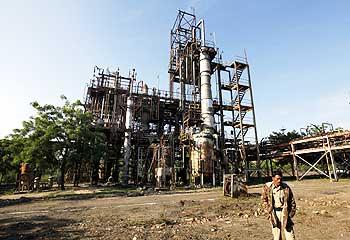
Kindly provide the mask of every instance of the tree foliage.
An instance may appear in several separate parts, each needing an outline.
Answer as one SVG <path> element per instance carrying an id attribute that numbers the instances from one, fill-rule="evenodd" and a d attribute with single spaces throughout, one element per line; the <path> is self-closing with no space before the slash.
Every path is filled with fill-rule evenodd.
<path id="1" fill-rule="evenodd" d="M 286 132 L 281 130 L 280 132 L 273 132 L 269 135 L 268 140 L 273 144 L 281 144 L 290 142 L 292 140 L 302 137 L 303 135 L 294 130 L 289 132 Z"/>
<path id="2" fill-rule="evenodd" d="M 309 136 L 315 136 L 324 134 L 328 132 L 339 131 L 337 132 L 344 131 L 344 129 L 340 127 L 333 129 L 333 125 L 329 123 L 323 123 L 321 124 L 310 124 L 306 127 L 301 129 L 305 130 L 301 132 L 300 133 L 295 130 L 287 132 L 286 132 L 284 128 L 279 131 L 273 131 L 267 138 L 268 141 L 273 144 L 280 144 L 287 143 L 298 138 Z"/>
<path id="3" fill-rule="evenodd" d="M 4 163 L 0 170 L 3 176 L 9 169 L 17 169 L 20 162 L 25 162 L 30 164 L 36 175 L 46 174 L 55 175 L 59 173 L 59 181 L 63 190 L 65 177 L 68 170 L 72 170 L 75 185 L 79 182 L 80 174 L 80 169 L 83 163 L 91 164 L 100 160 L 106 148 L 105 136 L 99 127 L 93 125 L 93 119 L 91 114 L 85 111 L 80 101 L 70 102 L 62 95 L 61 98 L 64 102 L 63 106 L 56 106 L 48 104 L 41 105 L 37 102 L 30 103 L 36 111 L 36 115 L 28 120 L 23 122 L 22 128 L 14 130 L 12 134 L 1 140 L 0 145 L 2 152 L 0 162 Z"/>

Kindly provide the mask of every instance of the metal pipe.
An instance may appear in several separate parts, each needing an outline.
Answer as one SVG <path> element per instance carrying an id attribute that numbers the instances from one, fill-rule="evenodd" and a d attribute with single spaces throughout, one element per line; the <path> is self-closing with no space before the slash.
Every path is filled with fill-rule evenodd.
<path id="1" fill-rule="evenodd" d="M 101 110 L 100 115 L 100 119 L 103 120 L 104 118 L 104 110 L 105 100 L 105 96 L 103 96 L 102 99 Z"/>
<path id="2" fill-rule="evenodd" d="M 221 80 L 221 65 L 218 65 L 217 69 L 216 67 L 217 79 L 217 84 L 219 87 L 218 94 L 219 92 L 219 96 L 220 114 L 220 153 L 220 157 L 222 162 L 224 162 L 224 156 L 223 152 L 224 146 L 225 133 L 224 126 L 224 120 L 223 105 L 223 101 L 221 85 L 222 85 Z"/>
<path id="3" fill-rule="evenodd" d="M 196 26 L 198 28 L 201 24 L 200 30 L 201 28 L 201 35 L 200 33 L 201 41 L 201 46 L 204 47 L 205 45 L 205 32 L 204 19 L 203 19 L 199 20 L 199 21 Z"/>
<path id="4" fill-rule="evenodd" d="M 181 57 L 180 60 L 179 74 L 180 82 L 180 107 L 181 111 L 183 111 L 185 103 L 185 83 L 183 77 L 183 73 L 182 68 L 183 60 Z"/>
<path id="5" fill-rule="evenodd" d="M 131 138 L 132 124 L 133 114 L 132 116 L 133 101 L 130 95 L 127 99 L 126 122 L 125 120 L 125 129 L 124 148 L 124 184 L 128 184 L 129 162 L 129 160 L 131 156 Z"/>
<path id="6" fill-rule="evenodd" d="M 125 128 L 124 149 L 124 176 L 123 182 L 124 184 L 128 184 L 129 174 L 129 162 L 131 155 L 131 137 L 132 131 L 133 111 L 133 105 L 134 105 L 132 97 L 133 85 L 133 83 L 135 79 L 135 71 L 133 70 L 132 76 L 130 80 L 130 88 L 129 95 L 127 98 L 127 107 L 126 111 Z"/>
<path id="7" fill-rule="evenodd" d="M 201 94 L 201 113 L 203 121 L 203 124 L 204 128 L 208 128 L 213 129 L 214 127 L 213 105 L 212 95 L 211 88 L 211 70 L 210 59 L 208 51 L 208 48 L 204 47 L 202 47 L 200 55 L 200 71 L 201 85 L 200 83 L 201 89 L 200 88 Z"/>

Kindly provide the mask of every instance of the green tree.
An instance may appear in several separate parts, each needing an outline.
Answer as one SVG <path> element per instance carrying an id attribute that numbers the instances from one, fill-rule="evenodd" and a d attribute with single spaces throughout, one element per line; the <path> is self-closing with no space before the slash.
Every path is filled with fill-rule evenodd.
<path id="1" fill-rule="evenodd" d="M 13 155 L 10 148 L 11 144 L 11 142 L 10 140 L 5 138 L 6 139 L 0 139 L 0 174 L 1 174 L 0 178 L 0 182 L 1 184 L 5 178 L 7 180 L 8 177 L 12 177 L 10 175 L 10 173 L 15 171 L 17 169 L 16 168 L 13 161 Z"/>
<path id="2" fill-rule="evenodd" d="M 83 161 L 90 159 L 92 172 L 91 177 L 91 183 L 96 185 L 98 178 L 98 171 L 100 159 L 104 157 L 107 147 L 105 136 L 101 126 L 92 124 L 93 120 L 92 115 L 84 110 L 79 100 L 71 104 L 64 96 L 63 98 L 65 101 L 62 111 L 64 118 L 63 124 L 64 134 L 66 138 L 65 141 L 65 145 L 67 152 L 66 158 L 64 164 L 66 164 L 74 170 L 73 180 L 75 187 L 79 183 L 81 166 Z"/>
<path id="3" fill-rule="evenodd" d="M 105 136 L 101 128 L 92 124 L 93 118 L 91 114 L 85 111 L 83 106 L 80 101 L 70 102 L 62 95 L 61 98 L 64 102 L 63 106 L 56 106 L 48 104 L 42 106 L 37 102 L 30 103 L 36 109 L 36 115 L 28 120 L 23 122 L 23 127 L 20 129 L 15 129 L 13 134 L 6 138 L 9 144 L 6 149 L 10 152 L 12 165 L 18 165 L 21 161 L 30 163 L 37 173 L 48 172 L 52 174 L 59 169 L 60 175 L 60 183 L 62 191 L 65 187 L 65 175 L 69 169 L 73 169 L 74 175 L 74 185 L 78 185 L 80 173 L 80 168 L 83 161 L 91 162 L 92 169 L 100 167 L 96 163 L 103 157 L 106 149 L 106 145 Z"/>
<path id="4" fill-rule="evenodd" d="M 279 132 L 273 132 L 269 135 L 268 140 L 273 144 L 281 144 L 290 142 L 292 140 L 302 137 L 303 135 L 294 130 L 289 132 L 284 132 L 286 131 L 282 130 Z"/>

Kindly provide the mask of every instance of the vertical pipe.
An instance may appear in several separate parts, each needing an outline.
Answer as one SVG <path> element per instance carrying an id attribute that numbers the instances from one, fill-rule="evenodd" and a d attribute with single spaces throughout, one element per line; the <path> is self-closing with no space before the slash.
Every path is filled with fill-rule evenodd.
<path id="1" fill-rule="evenodd" d="M 224 174 L 227 167 L 226 164 L 224 157 L 225 140 L 224 125 L 224 120 L 223 107 L 222 109 L 223 103 L 222 99 L 221 76 L 221 65 L 219 65 L 216 70 L 217 72 L 217 82 L 219 94 L 219 98 L 220 114 L 220 154 L 221 166 L 223 166 L 223 174 Z"/>
<path id="2" fill-rule="evenodd" d="M 116 126 L 117 120 L 117 115 L 116 111 L 117 107 L 117 94 L 114 94 L 113 97 L 113 105 L 112 116 L 111 120 L 114 126 L 112 127 L 118 127 L 119 129 L 119 126 Z"/>
<path id="3" fill-rule="evenodd" d="M 172 68 L 172 64 L 174 63 L 172 63 L 174 56 L 174 52 L 172 46 L 173 48 L 172 41 L 173 32 L 171 30 L 170 34 L 170 38 L 169 38 L 171 50 L 170 51 L 170 66 L 168 67 Z M 172 74 L 170 74 L 169 77 L 169 86 L 170 98 L 173 98 L 173 85 Z"/>
<path id="4" fill-rule="evenodd" d="M 185 79 L 188 80 L 189 78 L 189 74 L 188 73 L 189 69 L 188 64 L 188 59 L 189 57 L 186 53 L 185 64 Z"/>
<path id="5" fill-rule="evenodd" d="M 195 79 L 196 81 L 195 69 L 195 63 L 196 63 L 192 54 L 191 55 L 191 60 L 190 62 L 192 66 L 191 65 L 192 70 L 191 68 L 192 77 L 191 75 L 192 79 L 192 83 L 195 87 L 196 83 Z"/>
<path id="6" fill-rule="evenodd" d="M 131 78 L 130 79 L 130 83 L 129 87 L 130 87 L 129 91 L 129 95 L 127 98 L 127 106 L 126 113 L 125 128 L 124 149 L 124 171 L 123 182 L 124 184 L 128 184 L 129 176 L 129 162 L 131 155 L 131 139 L 132 129 L 133 113 L 133 105 L 134 105 L 132 97 L 133 87 L 133 83 L 135 79 L 135 70 L 133 70 L 133 73 Z"/>
<path id="7" fill-rule="evenodd" d="M 104 118 L 104 110 L 105 100 L 105 96 L 103 96 L 102 99 L 101 107 L 100 118 L 102 121 Z"/>
<path id="8" fill-rule="evenodd" d="M 204 20 L 202 19 L 197 23 L 197 27 L 200 26 L 201 32 L 200 36 L 201 38 L 201 44 L 203 48 L 205 45 L 205 31 Z"/>
<path id="9" fill-rule="evenodd" d="M 125 129 L 124 148 L 124 176 L 123 182 L 124 184 L 128 184 L 128 180 L 129 176 L 128 177 L 129 169 L 129 162 L 131 155 L 131 138 L 132 124 L 132 120 L 133 116 L 132 115 L 133 101 L 130 95 L 127 99 L 127 107 L 126 114 Z"/>
<path id="10" fill-rule="evenodd" d="M 185 96 L 185 84 L 183 79 L 182 62 L 182 57 L 180 60 L 179 73 L 180 89 L 180 106 L 181 112 L 184 108 L 184 104 L 185 100 L 184 102 Z"/>
<path id="11" fill-rule="evenodd" d="M 219 87 L 219 97 L 220 115 L 220 126 L 221 144 L 220 144 L 222 149 L 220 150 L 223 150 L 223 140 L 225 136 L 224 135 L 224 124 L 223 107 L 222 109 L 223 104 L 222 97 L 221 80 L 221 72 L 220 74 L 221 68 L 221 64 L 220 67 L 217 67 L 217 83 Z"/>
<path id="12" fill-rule="evenodd" d="M 208 51 L 208 48 L 203 47 L 201 48 L 200 59 L 200 69 L 201 85 L 200 83 L 201 89 L 201 113 L 203 121 L 204 128 L 214 129 L 214 119 L 212 107 L 213 103 L 211 89 L 211 70 L 210 59 Z"/>

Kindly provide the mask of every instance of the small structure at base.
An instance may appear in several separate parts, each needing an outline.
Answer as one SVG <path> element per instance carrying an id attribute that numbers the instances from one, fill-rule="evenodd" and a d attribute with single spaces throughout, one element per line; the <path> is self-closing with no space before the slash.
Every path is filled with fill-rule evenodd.
<path id="1" fill-rule="evenodd" d="M 34 190 L 33 189 L 33 180 L 34 180 L 32 172 L 28 163 L 21 163 L 19 170 L 18 187 L 18 189 L 17 190 L 21 192 Z"/>
<path id="2" fill-rule="evenodd" d="M 223 188 L 223 192 L 224 196 L 237 197 L 241 195 L 247 195 L 248 193 L 248 189 L 245 181 L 244 180 L 244 175 L 236 174 L 226 174 L 224 175 Z"/>

